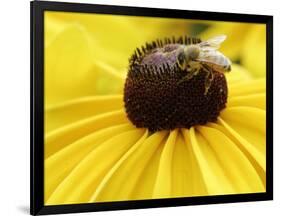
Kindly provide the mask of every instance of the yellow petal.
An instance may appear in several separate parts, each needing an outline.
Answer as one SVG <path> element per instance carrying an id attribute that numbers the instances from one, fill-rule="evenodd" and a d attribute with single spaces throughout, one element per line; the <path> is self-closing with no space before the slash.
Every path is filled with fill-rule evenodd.
<path id="1" fill-rule="evenodd" d="M 234 96 L 240 96 L 252 94 L 256 94 L 263 93 L 263 95 L 266 91 L 266 80 L 264 79 L 257 79 L 253 80 L 247 81 L 242 81 L 238 83 L 231 84 L 230 82 L 229 87 L 229 98 L 231 98 Z"/>
<path id="2" fill-rule="evenodd" d="M 253 26 L 252 25 L 248 33 L 245 38 L 245 41 L 244 41 L 242 53 L 241 60 L 242 65 L 246 67 L 254 76 L 259 77 L 265 77 L 266 71 L 266 25 L 264 24 L 257 24 Z"/>
<path id="3" fill-rule="evenodd" d="M 187 149 L 187 153 L 184 157 L 188 159 L 188 161 L 186 165 L 185 164 L 187 171 L 188 169 L 188 175 L 190 178 L 191 182 L 188 180 L 189 185 L 187 190 L 192 192 L 192 196 L 201 196 L 208 195 L 208 193 L 204 180 L 200 167 L 195 154 L 194 154 L 191 141 L 190 134 L 190 130 L 184 129 L 181 130 Z"/>
<path id="4" fill-rule="evenodd" d="M 45 103 L 47 106 L 66 101 L 72 99 L 96 94 L 115 93 L 120 93 L 122 90 L 124 81 L 123 76 L 119 76 L 118 73 L 119 69 L 114 67 L 104 59 L 104 56 L 108 56 L 108 52 L 98 44 L 96 40 L 90 37 L 87 29 L 77 23 L 73 22 L 69 24 L 60 26 L 63 30 L 56 35 L 48 45 L 45 44 L 45 63 L 44 67 L 45 75 Z M 48 21 L 48 12 L 46 18 Z M 129 57 L 125 57 L 126 61 Z M 121 69 L 124 71 L 125 67 Z"/>
<path id="5" fill-rule="evenodd" d="M 56 19 L 55 17 L 51 16 L 48 15 L 48 12 L 45 13 L 44 25 L 45 29 L 44 30 L 44 35 L 45 47 L 48 47 L 51 42 L 52 44 L 52 42 L 57 36 L 59 34 L 66 28 L 71 24 L 69 24 L 65 23 L 65 21 L 61 19 Z"/>
<path id="6" fill-rule="evenodd" d="M 162 131 L 160 132 L 154 133 L 152 136 L 147 139 L 146 144 L 146 145 L 148 149 L 149 153 L 146 157 L 145 154 L 141 155 L 138 155 L 139 161 L 137 165 L 135 166 L 140 166 L 141 168 L 141 174 L 135 186 L 131 195 L 131 199 L 152 199 L 153 197 L 153 191 L 155 186 L 155 182 L 157 177 L 160 160 L 163 149 L 164 148 L 167 136 L 167 132 L 166 131 Z M 144 158 L 144 163 L 142 163 L 142 158 Z M 147 146 L 151 145 L 151 147 Z"/>
<path id="7" fill-rule="evenodd" d="M 122 94 L 127 70 L 126 68 L 121 69 L 123 70 L 118 70 L 111 65 L 107 63 L 102 60 L 95 59 L 93 68 L 90 73 L 95 73 L 97 78 L 93 84 L 93 80 L 89 80 L 87 81 L 89 82 L 84 84 L 95 88 L 95 94 L 99 95 L 118 94 Z"/>
<path id="8" fill-rule="evenodd" d="M 99 184 L 97 188 L 94 192 L 90 199 L 90 202 L 98 201 L 100 198 L 100 201 L 106 201 L 123 200 L 127 200 L 129 199 L 128 195 L 129 195 L 131 191 L 126 188 L 126 184 L 131 186 L 134 184 L 131 182 L 129 182 L 127 178 L 128 174 L 132 169 L 134 167 L 131 167 L 131 169 L 127 169 L 126 172 L 122 172 L 119 168 L 123 165 L 124 166 L 128 165 L 126 162 L 131 155 L 135 153 L 138 148 L 140 147 L 147 137 L 148 136 L 148 132 L 146 129 L 146 132 L 142 138 L 120 158 L 117 162 L 107 173 L 100 184 Z M 122 179 L 123 180 L 118 179 L 118 176 L 120 179 L 120 174 L 123 174 Z M 125 181 L 126 183 L 125 185 L 124 183 Z"/>
<path id="9" fill-rule="evenodd" d="M 226 109 L 222 111 L 220 117 L 234 130 L 242 137 L 253 145 L 260 153 L 265 154 L 266 132 L 265 126 L 266 124 L 266 115 L 265 110 L 260 109 L 252 107 L 232 107 Z"/>
<path id="10" fill-rule="evenodd" d="M 45 170 L 44 168 L 45 178 L 45 191 L 44 195 L 46 201 L 51 194 L 58 185 L 71 171 L 84 157 L 94 149 L 101 145 L 105 141 L 113 136 L 117 135 L 120 133 L 134 129 L 134 127 L 130 124 L 124 124 L 122 125 L 118 125 L 110 127 L 100 130 L 82 138 L 71 144 L 62 149 L 46 159 L 44 164 Z"/>
<path id="11" fill-rule="evenodd" d="M 61 203 L 59 204 L 68 203 L 84 203 L 89 201 L 90 197 L 111 167 L 142 137 L 144 133 L 144 129 L 138 129 L 126 132 L 125 132 L 111 138 L 103 143 L 84 158 L 75 168 L 63 181 L 56 189 L 47 201 L 47 205 Z"/>
<path id="12" fill-rule="evenodd" d="M 260 93 L 258 94 L 254 94 L 239 96 L 234 96 L 229 98 L 227 103 L 227 107 L 240 106 L 244 106 L 255 107 L 266 110 L 266 97 L 265 93 Z"/>
<path id="13" fill-rule="evenodd" d="M 237 193 L 265 192 L 264 186 L 257 172 L 243 152 L 238 148 L 234 142 L 226 136 L 220 131 L 216 129 L 203 126 L 196 127 L 206 140 L 210 146 L 217 159 L 224 171 L 225 175 Z"/>
<path id="14" fill-rule="evenodd" d="M 121 109 L 123 106 L 123 95 L 110 95 L 108 96 L 100 96 L 84 97 L 68 101 L 54 106 L 50 106 L 46 108 L 45 113 L 45 134 L 53 130 L 71 123 L 96 115 L 110 111 Z"/>
<path id="15" fill-rule="evenodd" d="M 64 29 L 52 42 L 49 46 L 45 47 L 45 64 L 44 69 L 45 73 L 45 105 L 53 104 L 67 99 L 71 99 L 83 95 L 94 93 L 94 88 L 89 86 L 86 89 L 85 82 L 88 80 L 95 80 L 95 73 L 89 73 L 93 66 L 92 57 L 92 51 L 84 29 L 74 24 Z M 75 43 L 72 41 L 75 40 Z"/>
<path id="16" fill-rule="evenodd" d="M 45 158 L 46 158 L 68 145 L 77 140 L 82 138 L 82 137 L 87 135 L 100 129 L 118 124 L 122 124 L 128 122 L 126 115 L 123 110 L 118 110 L 120 111 L 115 111 L 102 114 L 85 119 L 66 126 L 58 129 L 50 133 L 45 136 L 45 143 L 44 148 Z"/>
<path id="17" fill-rule="evenodd" d="M 172 188 L 171 197 L 185 197 L 192 196 L 194 193 L 193 194 L 192 166 L 191 155 L 184 140 L 183 136 L 180 132 L 177 137 L 176 143 L 174 143 L 174 148 L 172 164 Z"/>
<path id="18" fill-rule="evenodd" d="M 150 165 L 149 161 L 154 157 L 154 154 L 157 149 L 162 141 L 166 136 L 167 132 L 160 132 L 152 135 L 144 140 L 135 144 L 111 169 L 100 184 L 90 200 L 91 202 L 98 201 L 131 200 L 135 195 L 137 199 L 145 198 L 149 197 L 144 197 L 134 192 L 138 186 L 136 186 L 139 181 L 143 182 L 142 172 L 147 172 L 146 167 Z M 145 191 L 149 191 L 149 187 L 144 189 Z M 130 173 L 130 175 L 127 174 Z"/>
<path id="19" fill-rule="evenodd" d="M 191 149 L 194 155 L 199 166 L 199 169 L 202 175 L 204 184 L 205 184 L 208 194 L 216 195 L 217 194 L 225 194 L 236 193 L 236 191 L 232 184 L 229 180 L 225 174 L 225 171 L 221 164 L 218 160 L 216 155 L 213 149 L 204 137 L 197 131 L 192 127 L 189 132 Z M 188 133 L 188 131 L 184 129 L 184 134 Z"/>
<path id="20" fill-rule="evenodd" d="M 170 197 L 172 192 L 172 165 L 173 153 L 176 142 L 178 131 L 179 130 L 175 129 L 170 134 L 166 142 L 163 150 L 161 156 L 157 176 L 153 193 L 153 198 L 159 198 Z"/>
<path id="21" fill-rule="evenodd" d="M 259 176 L 262 181 L 264 186 L 266 185 L 265 178 L 266 165 L 265 154 L 260 152 L 255 148 L 253 144 L 252 144 L 246 140 L 238 133 L 234 130 L 224 121 L 220 118 L 219 117 L 218 123 L 219 121 L 220 125 L 211 123 L 211 126 L 221 131 L 231 139 L 240 149 L 245 155 L 252 164 L 253 166 L 256 170 L 259 175 Z"/>

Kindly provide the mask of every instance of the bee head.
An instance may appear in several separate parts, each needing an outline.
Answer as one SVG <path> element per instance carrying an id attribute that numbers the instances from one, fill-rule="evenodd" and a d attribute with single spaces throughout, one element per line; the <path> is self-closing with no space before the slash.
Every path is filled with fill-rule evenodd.
<path id="1" fill-rule="evenodd" d="M 184 52 L 181 52 L 177 57 L 177 62 L 179 66 L 182 70 L 185 70 L 187 65 L 187 63 Z"/>
<path id="2" fill-rule="evenodd" d="M 197 59 L 200 53 L 200 49 L 198 45 L 189 45 L 185 47 L 184 50 L 185 57 L 187 61 L 192 60 L 193 60 Z"/>

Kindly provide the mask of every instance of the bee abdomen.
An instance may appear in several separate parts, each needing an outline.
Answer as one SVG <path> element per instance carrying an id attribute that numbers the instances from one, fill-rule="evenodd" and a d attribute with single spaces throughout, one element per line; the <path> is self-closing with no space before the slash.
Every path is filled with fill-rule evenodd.
<path id="1" fill-rule="evenodd" d="M 226 66 L 228 65 L 228 59 L 224 56 L 221 54 L 220 54 L 216 56 L 211 57 L 213 58 L 212 61 L 217 64 L 219 65 Z"/>

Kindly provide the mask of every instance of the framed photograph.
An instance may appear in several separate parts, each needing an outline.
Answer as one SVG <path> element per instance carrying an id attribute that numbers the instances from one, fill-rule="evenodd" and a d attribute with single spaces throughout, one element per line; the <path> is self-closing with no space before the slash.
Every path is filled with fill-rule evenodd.
<path id="1" fill-rule="evenodd" d="M 273 199 L 273 30 L 273 16 L 162 9 L 54 2 L 34 1 L 31 5 L 31 202 L 31 215 L 176 206 L 269 200 Z"/>

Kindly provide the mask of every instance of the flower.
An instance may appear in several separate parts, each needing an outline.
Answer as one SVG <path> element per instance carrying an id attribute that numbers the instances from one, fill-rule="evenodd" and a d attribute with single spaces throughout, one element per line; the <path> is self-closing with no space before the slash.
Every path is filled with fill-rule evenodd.
<path id="1" fill-rule="evenodd" d="M 46 28 L 45 54 L 46 58 L 45 65 L 45 165 L 45 188 L 44 193 L 46 205 L 67 204 L 148 199 L 199 196 L 264 192 L 266 187 L 265 174 L 266 170 L 265 153 L 265 91 L 265 77 L 255 78 L 242 66 L 234 64 L 232 72 L 226 75 L 228 90 L 228 99 L 225 107 L 220 113 L 216 121 L 211 121 L 203 125 L 194 125 L 189 128 L 176 128 L 172 130 L 162 130 L 152 133 L 148 129 L 135 127 L 127 117 L 123 99 L 123 88 L 125 81 L 126 62 L 133 51 L 131 50 L 150 39 L 167 35 L 173 25 L 180 25 L 179 32 L 189 25 L 181 21 L 166 19 L 116 16 L 119 18 L 103 15 L 92 15 L 55 12 L 47 12 L 45 16 Z M 98 35 L 106 25 L 108 28 Z M 142 26 L 145 22 L 148 31 Z M 103 40 L 103 35 L 110 38 Z M 111 44 L 103 43 L 112 40 Z M 144 35 L 138 35 L 140 31 Z M 124 50 L 119 54 L 118 50 Z M 143 31 L 137 30 L 142 27 Z"/>

